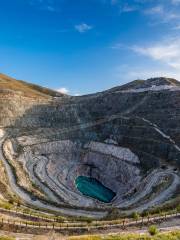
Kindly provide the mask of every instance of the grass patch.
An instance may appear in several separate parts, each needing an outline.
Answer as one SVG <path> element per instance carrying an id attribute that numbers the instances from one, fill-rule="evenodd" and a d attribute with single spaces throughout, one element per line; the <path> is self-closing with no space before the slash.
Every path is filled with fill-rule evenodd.
<path id="1" fill-rule="evenodd" d="M 153 236 L 151 236 L 148 234 L 138 235 L 140 234 L 125 234 L 110 236 L 112 235 L 104 236 L 97 236 L 99 235 L 93 236 L 85 236 L 69 237 L 68 240 L 102 240 L 179 240 L 180 238 L 180 231 L 173 231 L 175 232 L 161 233 L 157 234 Z"/>
<path id="2" fill-rule="evenodd" d="M 53 90 L 43 87 L 23 81 L 17 80 L 5 75 L 1 74 L 0 75 L 0 89 L 8 89 L 13 90 L 19 92 L 21 92 L 21 96 L 22 94 L 26 97 L 46 99 L 50 97 L 50 96 L 54 97 L 59 96 L 64 96 L 64 94 L 59 93 Z"/>
<path id="3" fill-rule="evenodd" d="M 0 240 L 15 240 L 15 238 L 4 236 L 0 236 Z"/>
<path id="4" fill-rule="evenodd" d="M 165 203 L 160 206 L 155 207 L 149 210 L 149 212 L 152 216 L 153 215 L 161 213 L 173 213 L 171 212 L 176 211 L 180 212 L 180 196 L 177 197 Z"/>
<path id="5" fill-rule="evenodd" d="M 11 210 L 13 207 L 13 205 L 11 203 L 7 202 L 1 200 L 0 203 L 0 208 L 3 208 L 7 210 Z"/>

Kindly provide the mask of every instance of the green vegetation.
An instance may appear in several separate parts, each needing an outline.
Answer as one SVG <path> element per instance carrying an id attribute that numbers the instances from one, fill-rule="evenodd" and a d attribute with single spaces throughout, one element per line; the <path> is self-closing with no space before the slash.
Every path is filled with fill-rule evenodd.
<path id="1" fill-rule="evenodd" d="M 114 208 L 110 209 L 107 215 L 107 216 L 104 217 L 103 220 L 114 221 L 121 220 L 121 222 L 123 218 L 127 217 L 126 214 L 124 214 L 121 212 L 120 211 L 118 208 L 112 207 Z"/>
<path id="2" fill-rule="evenodd" d="M 179 211 L 180 213 L 180 204 L 179 204 L 176 209 L 178 213 Z"/>
<path id="3" fill-rule="evenodd" d="M 155 207 L 149 210 L 149 213 L 152 215 L 158 214 L 159 216 L 159 213 L 171 213 L 176 210 L 176 211 L 180 212 L 180 196 L 178 196 L 165 203 L 160 206 Z"/>
<path id="4" fill-rule="evenodd" d="M 11 204 L 8 202 L 2 201 L 1 199 L 0 204 L 0 208 L 4 208 L 4 209 L 8 210 L 12 209 L 12 204 Z"/>
<path id="5" fill-rule="evenodd" d="M 156 226 L 155 225 L 151 225 L 148 229 L 149 234 L 152 235 L 152 236 L 157 234 L 158 232 L 158 230 Z"/>
<path id="6" fill-rule="evenodd" d="M 15 240 L 15 238 L 4 236 L 0 236 L 0 240 Z"/>
<path id="7" fill-rule="evenodd" d="M 100 239 L 107 240 L 179 240 L 180 238 L 180 231 L 174 231 L 176 232 L 160 233 L 156 235 L 152 236 L 151 236 L 147 234 L 141 234 L 143 235 L 137 234 L 126 234 L 110 236 L 111 235 L 106 236 L 102 235 L 104 236 L 85 236 L 69 237 L 68 240 L 102 240 Z"/>
<path id="8" fill-rule="evenodd" d="M 133 212 L 132 214 L 132 218 L 137 221 L 140 217 L 138 213 L 137 212 Z"/>

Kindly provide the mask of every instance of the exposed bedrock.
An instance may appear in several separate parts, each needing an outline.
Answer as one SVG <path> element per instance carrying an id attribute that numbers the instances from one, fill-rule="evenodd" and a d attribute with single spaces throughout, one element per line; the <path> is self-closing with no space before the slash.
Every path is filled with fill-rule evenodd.
<path id="1" fill-rule="evenodd" d="M 43 196 L 45 200 L 68 206 L 102 208 L 118 207 L 125 210 L 130 209 L 145 209 L 164 202 L 170 198 L 176 193 L 179 186 L 180 146 L 180 85 L 175 80 L 163 79 L 152 79 L 145 82 L 135 82 L 100 93 L 78 97 L 65 96 L 42 98 L 32 98 L 12 91 L 0 94 L 0 129 L 0 137 L 5 135 L 3 148 L 5 157 L 14 168 L 21 178 L 18 183 L 28 190 L 38 187 L 38 191 L 33 190 L 36 197 Z M 114 191 L 116 195 L 110 203 L 104 203 L 90 197 L 85 196 L 77 189 L 75 181 L 78 176 L 85 176 L 97 179 L 106 187 Z M 23 176 L 27 176 L 27 182 L 23 181 Z M 25 174 L 20 174 L 21 169 Z"/>
<path id="2" fill-rule="evenodd" d="M 131 190 L 136 185 L 138 185 L 141 178 L 140 170 L 138 166 L 139 160 L 137 156 L 128 149 L 113 145 L 104 143 L 92 142 L 84 144 L 77 142 L 73 142 L 69 140 L 65 140 L 54 142 L 50 142 L 28 146 L 23 146 L 26 137 L 17 139 L 19 144 L 23 147 L 24 153 L 20 154 L 15 160 L 23 163 L 25 169 L 29 176 L 35 184 L 39 185 L 39 181 L 47 186 L 45 187 L 41 186 L 45 192 L 47 192 L 46 187 L 50 191 L 55 192 L 57 197 L 59 195 L 59 202 L 56 198 L 57 203 L 62 201 L 71 205 L 82 207 L 95 207 L 98 205 L 103 206 L 103 203 L 99 202 L 96 200 L 85 197 L 78 191 L 75 185 L 75 179 L 79 176 L 86 176 L 95 178 L 105 185 L 107 187 L 111 189 L 113 185 L 113 190 L 116 194 L 116 199 L 119 201 L 127 191 Z M 4 147 L 7 151 L 15 157 L 16 156 L 14 147 L 12 145 L 16 143 L 8 140 L 5 144 Z M 33 144 L 33 139 L 31 143 Z"/>
<path id="3" fill-rule="evenodd" d="M 4 144 L 4 148 L 6 152 L 6 158 L 12 161 L 20 162 L 24 165 L 24 170 L 35 185 L 39 186 L 48 199 L 57 203 L 77 207 L 108 208 L 112 206 L 122 208 L 138 208 L 140 201 L 142 209 L 147 209 L 155 204 L 159 204 L 171 197 L 178 188 L 179 178 L 173 171 L 173 169 L 169 168 L 163 172 L 161 169 L 152 170 L 146 173 L 142 169 L 140 161 L 137 155 L 127 148 L 121 147 L 113 140 L 107 139 L 103 142 L 94 142 L 96 141 L 84 142 L 68 140 L 49 141 L 38 143 L 30 136 L 23 136 L 8 140 Z M 116 195 L 109 204 L 104 203 L 92 198 L 83 195 L 76 189 L 75 181 L 78 176 L 85 176 L 97 179 L 101 183 L 108 188 L 113 190 Z M 153 188 L 162 185 L 161 192 L 155 193 Z M 146 199 L 147 194 L 155 194 L 151 200 Z M 20 149 L 24 149 L 20 153 L 16 152 Z"/>

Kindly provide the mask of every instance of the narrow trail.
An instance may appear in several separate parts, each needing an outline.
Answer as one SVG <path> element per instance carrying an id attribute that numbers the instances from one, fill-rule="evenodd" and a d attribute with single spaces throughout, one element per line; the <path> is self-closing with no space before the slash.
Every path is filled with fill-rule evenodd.
<path id="1" fill-rule="evenodd" d="M 173 195 L 175 191 L 178 187 L 180 184 L 180 180 L 179 176 L 175 175 L 177 174 L 171 173 L 170 173 L 173 178 L 173 180 L 171 184 L 168 188 L 161 192 L 160 193 L 160 194 L 153 199 L 146 203 L 141 205 L 141 206 L 134 209 L 132 209 L 138 212 L 142 212 L 144 210 L 149 209 L 147 208 L 155 206 L 167 200 Z"/>
<path id="2" fill-rule="evenodd" d="M 144 95 L 146 96 L 139 102 L 132 107 L 124 111 L 122 114 L 124 114 L 124 115 L 132 113 L 134 111 L 142 105 L 149 99 L 150 95 L 146 94 L 148 95 Z"/>
<path id="3" fill-rule="evenodd" d="M 180 213 L 176 213 L 174 214 L 164 215 L 153 217 L 144 217 L 143 219 L 135 220 L 130 220 L 126 219 L 124 222 L 123 220 L 119 223 L 107 222 L 103 222 L 103 224 L 97 224 L 99 223 L 93 224 L 89 224 L 85 222 L 78 225 L 76 224 L 69 224 L 71 225 L 66 224 L 56 223 L 57 224 L 40 223 L 40 224 L 36 222 L 34 224 L 26 222 L 19 221 L 3 220 L 3 224 L 18 226 L 27 228 L 31 229 L 52 230 L 73 230 L 71 231 L 78 230 L 82 230 L 89 231 L 93 230 L 98 232 L 102 230 L 104 231 L 108 230 L 112 232 L 113 230 L 111 229 L 115 229 L 119 228 L 124 229 L 128 227 L 136 227 L 144 225 L 151 223 L 155 223 L 161 221 L 165 221 L 173 219 L 177 219 L 179 223 L 178 219 L 180 218 Z M 176 227 L 178 226 L 179 227 L 176 222 Z M 0 220 L 2 221 L 1 217 Z"/>
<path id="4" fill-rule="evenodd" d="M 48 173 L 46 166 L 48 165 L 49 160 L 47 157 L 43 157 L 43 160 L 42 158 L 40 159 L 39 157 L 39 160 L 37 164 L 35 169 L 36 173 L 41 181 L 45 181 L 48 186 L 49 189 L 52 189 L 51 192 L 55 191 L 57 195 L 63 197 L 61 198 L 65 200 L 64 201 L 73 203 L 77 205 L 80 201 L 79 197 L 82 197 L 78 194 L 66 188 L 66 186 L 56 179 L 52 178 Z M 30 173 L 33 174 L 33 172 Z"/>
<path id="5" fill-rule="evenodd" d="M 42 183 L 39 179 L 34 173 L 34 167 L 37 163 L 38 162 L 37 160 L 39 159 L 35 158 L 33 158 L 29 161 L 27 161 L 26 166 L 26 167 L 31 174 L 30 173 L 31 179 L 31 181 L 35 182 L 36 185 L 42 189 L 43 189 L 43 191 L 50 200 L 57 203 L 59 202 L 59 198 L 55 195 L 53 191 L 50 190 L 52 189 L 49 189 L 46 185 Z"/>
<path id="6" fill-rule="evenodd" d="M 147 123 L 154 128 L 156 132 L 157 132 L 163 137 L 166 139 L 167 139 L 173 144 L 176 149 L 180 152 L 180 148 L 176 143 L 171 137 L 167 135 L 161 130 L 160 129 L 157 125 L 148 120 L 144 118 L 139 118 L 141 119 L 145 122 Z"/>
<path id="7" fill-rule="evenodd" d="M 150 174 L 149 174 L 145 180 L 146 183 L 143 189 L 144 190 L 140 192 L 135 195 L 133 195 L 131 199 L 122 201 L 116 205 L 118 206 L 116 207 L 122 208 L 126 207 L 130 207 L 131 205 L 135 204 L 142 199 L 151 192 L 154 185 L 155 183 L 156 185 L 161 177 L 169 176 L 173 177 L 173 180 L 170 186 L 162 191 L 160 194 L 153 199 L 148 202 L 144 204 L 141 204 L 141 206 L 133 208 L 132 210 L 128 210 L 124 212 L 128 213 L 132 213 L 130 212 L 135 211 L 141 212 L 144 210 L 161 203 L 165 200 L 166 200 L 173 195 L 173 194 L 177 188 L 180 182 L 180 178 L 174 173 L 173 173 L 171 169 L 169 169 L 165 171 L 159 170 L 155 170 Z"/>

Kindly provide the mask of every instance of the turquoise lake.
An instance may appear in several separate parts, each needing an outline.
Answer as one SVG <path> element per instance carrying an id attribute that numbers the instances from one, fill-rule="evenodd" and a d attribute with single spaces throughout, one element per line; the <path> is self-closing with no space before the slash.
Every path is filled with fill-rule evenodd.
<path id="1" fill-rule="evenodd" d="M 102 202 L 107 203 L 111 202 L 111 201 L 115 196 L 116 195 L 113 191 L 106 187 L 101 183 L 97 180 L 96 179 L 84 176 L 78 176 L 75 181 L 77 189 L 84 195 L 97 199 Z"/>

